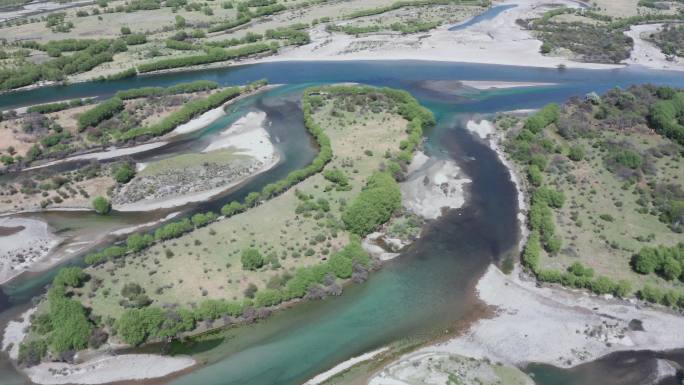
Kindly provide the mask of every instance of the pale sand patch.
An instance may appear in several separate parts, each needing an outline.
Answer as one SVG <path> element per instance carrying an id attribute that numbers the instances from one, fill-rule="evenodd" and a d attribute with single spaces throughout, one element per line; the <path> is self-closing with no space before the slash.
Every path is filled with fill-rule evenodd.
<path id="1" fill-rule="evenodd" d="M 264 126 L 266 122 L 266 113 L 262 111 L 252 112 L 247 113 L 244 117 L 239 119 L 219 135 L 219 137 L 201 151 L 205 153 L 216 150 L 230 148 L 236 149 L 239 154 L 250 156 L 262 162 L 267 161 L 275 151 L 274 147 Z"/>
<path id="2" fill-rule="evenodd" d="M 667 60 L 667 58 L 658 47 L 643 38 L 642 36 L 657 32 L 662 28 L 663 23 L 657 23 L 631 26 L 629 30 L 624 32 L 626 36 L 631 37 L 634 41 L 634 46 L 629 58 L 622 62 L 631 64 L 635 64 L 654 69 L 660 69 L 684 71 L 684 61 L 678 57 L 673 61 Z"/>
<path id="3" fill-rule="evenodd" d="M 392 34 L 363 36 L 357 37 L 340 33 L 328 33 L 323 24 L 310 30 L 312 43 L 302 46 L 283 50 L 282 54 L 257 60 L 258 62 L 296 60 L 302 61 L 321 60 L 420 60 L 515 65 L 552 68 L 562 64 L 567 67 L 599 69 L 619 68 L 624 66 L 576 62 L 566 58 L 545 56 L 540 53 L 541 41 L 515 23 L 517 19 L 526 19 L 538 17 L 546 11 L 553 8 L 551 2 L 540 0 L 508 0 L 498 5 L 516 4 L 517 7 L 506 10 L 492 19 L 485 20 L 458 31 L 448 31 L 449 25 L 441 26 L 429 32 L 407 35 Z M 552 3 L 572 7 L 578 7 L 578 3 L 567 0 L 559 0 Z"/>
<path id="4" fill-rule="evenodd" d="M 471 120 L 466 123 L 466 129 L 476 134 L 482 139 L 486 139 L 496 131 L 494 125 L 491 121 L 485 120 L 481 120 L 480 122 L 476 122 Z"/>
<path id="5" fill-rule="evenodd" d="M 7 351 L 9 347 L 9 357 L 14 360 L 18 359 L 19 349 L 19 345 L 24 339 L 26 334 L 25 331 L 30 325 L 30 317 L 38 308 L 34 307 L 21 314 L 21 321 L 9 321 L 5 329 L 2 341 L 2 351 Z"/>
<path id="6" fill-rule="evenodd" d="M 459 81 L 464 86 L 480 90 L 497 89 L 519 88 L 530 87 L 536 87 L 551 86 L 557 83 L 539 82 L 516 82 L 494 81 L 481 81 Z"/>
<path id="7" fill-rule="evenodd" d="M 53 161 L 43 164 L 27 168 L 24 170 L 30 170 L 37 169 L 65 162 L 80 160 L 105 160 L 134 154 L 155 149 L 166 145 L 168 143 L 160 140 L 159 142 L 153 142 L 131 147 L 121 148 L 113 147 L 105 151 L 99 152 L 95 152 L 72 156 L 64 159 Z"/>
<path id="8" fill-rule="evenodd" d="M 28 270 L 33 266 L 45 258 L 54 247 L 58 245 L 61 239 L 53 234 L 49 229 L 48 224 L 39 220 L 24 218 L 0 217 L 0 226 L 5 227 L 23 227 L 22 230 L 7 236 L 0 236 L 0 284 L 5 283 L 23 272 Z"/>
<path id="9" fill-rule="evenodd" d="M 372 256 L 379 259 L 381 261 L 388 261 L 395 258 L 400 255 L 400 253 L 394 252 L 390 252 L 386 250 L 381 246 L 377 242 L 382 239 L 383 241 L 387 238 L 383 232 L 374 232 L 364 237 L 362 241 L 362 246 L 364 250 Z M 402 243 L 398 249 L 399 249 L 407 245 Z"/>
<path id="10" fill-rule="evenodd" d="M 351 358 L 339 364 L 327 371 L 319 374 L 311 379 L 304 383 L 304 385 L 318 385 L 324 382 L 328 379 L 346 370 L 359 363 L 370 360 L 379 355 L 383 353 L 389 349 L 388 347 L 384 347 L 379 349 Z"/>
<path id="11" fill-rule="evenodd" d="M 210 110 L 204 113 L 198 117 L 176 127 L 171 133 L 171 134 L 175 135 L 184 134 L 196 131 L 201 129 L 207 126 L 216 120 L 225 115 L 225 111 L 223 106 Z"/>
<path id="12" fill-rule="evenodd" d="M 70 364 L 53 362 L 49 363 L 44 363 L 24 370 L 32 382 L 46 385 L 69 384 L 101 384 L 120 381 L 139 380 L 162 377 L 188 368 L 196 364 L 195 360 L 190 357 L 170 357 L 147 354 L 128 354 L 116 356 L 101 357 L 79 364 Z"/>
<path id="13" fill-rule="evenodd" d="M 435 219 L 441 216 L 444 208 L 451 209 L 460 208 L 465 202 L 465 196 L 464 187 L 472 181 L 464 177 L 459 167 L 452 160 L 434 160 L 422 170 L 411 175 L 400 185 L 403 197 L 403 204 L 406 209 L 426 219 Z"/>

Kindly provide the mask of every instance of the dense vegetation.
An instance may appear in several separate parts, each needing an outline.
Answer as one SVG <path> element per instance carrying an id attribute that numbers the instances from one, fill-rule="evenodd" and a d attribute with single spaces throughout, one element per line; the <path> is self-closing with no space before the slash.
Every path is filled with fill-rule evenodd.
<path id="1" fill-rule="evenodd" d="M 576 183 L 577 174 L 569 171 L 577 170 L 580 176 L 597 161 L 608 173 L 604 176 L 604 170 L 591 170 L 600 178 L 604 178 L 608 184 L 613 179 L 622 184 L 621 191 L 632 191 L 636 204 L 632 215 L 651 215 L 675 232 L 682 232 L 681 224 L 684 220 L 684 193 L 680 185 L 668 183 L 670 178 L 677 178 L 681 156 L 681 126 L 679 118 L 684 108 L 682 93 L 668 87 L 633 86 L 629 90 L 612 89 L 602 96 L 591 94 L 584 99 L 574 98 L 561 107 L 551 104 L 529 118 L 518 129 L 510 131 L 505 150 L 526 172 L 531 205 L 528 216 L 528 224 L 531 234 L 521 257 L 522 261 L 541 281 L 559 283 L 568 286 L 588 289 L 599 294 L 611 293 L 621 297 L 631 294 L 634 280 L 615 280 L 608 276 L 595 276 L 594 269 L 577 261 L 570 264 L 565 271 L 547 267 L 562 250 L 563 245 L 556 231 L 558 213 L 563 209 L 567 197 L 556 187 Z M 636 250 L 625 247 L 605 236 L 614 226 L 625 226 L 617 223 L 616 215 L 624 216 L 622 207 L 627 203 L 614 197 L 614 208 L 602 207 L 607 212 L 583 213 L 573 194 L 570 217 L 559 222 L 572 221 L 576 229 L 584 227 L 579 215 L 587 215 L 593 224 L 596 240 L 607 244 L 610 253 L 625 255 L 622 263 L 629 264 L 639 274 L 655 273 L 668 281 L 679 280 L 682 275 L 683 263 L 682 244 L 671 246 L 650 245 Z M 654 235 L 636 234 L 633 242 L 651 243 Z M 638 291 L 639 295 L 644 298 L 662 289 L 651 286 Z M 664 136 L 653 138 L 648 125 Z M 606 191 L 602 194 L 618 196 L 618 192 Z M 671 301 L 674 294 L 670 293 L 668 304 L 677 304 Z M 578 236 L 571 233 L 567 238 L 574 240 Z M 589 194 L 597 194 L 596 188 L 592 188 Z M 629 250 L 634 250 L 633 258 L 629 258 Z M 603 256 L 592 256 L 600 260 Z"/>
<path id="2" fill-rule="evenodd" d="M 16 68 L 7 68 L 0 70 L 0 90 L 7 90 L 26 86 L 41 81 L 57 81 L 64 80 L 67 75 L 85 72 L 103 63 L 112 61 L 115 53 L 122 52 L 127 49 L 126 42 L 119 39 L 114 40 L 86 40 L 84 44 L 77 40 L 57 41 L 46 44 L 47 48 L 35 42 L 35 48 L 49 50 L 48 52 L 57 57 L 40 64 L 35 64 L 27 62 Z M 70 55 L 61 55 L 61 51 L 76 51 Z"/>
<path id="3" fill-rule="evenodd" d="M 559 48 L 569 50 L 574 55 L 583 61 L 603 63 L 618 63 L 629 58 L 633 43 L 632 39 L 624 35 L 625 31 L 629 29 L 632 25 L 662 21 L 680 20 L 684 18 L 684 14 L 650 13 L 638 16 L 616 19 L 592 10 L 568 8 L 559 8 L 546 12 L 541 18 L 530 21 L 519 21 L 523 26 L 537 31 L 543 43 L 540 52 L 547 54 Z M 670 52 L 676 44 L 678 31 L 669 31 L 661 36 L 660 43 Z M 564 14 L 575 14 L 587 21 L 556 21 L 555 17 Z"/>
<path id="4" fill-rule="evenodd" d="M 261 53 L 270 52 L 275 52 L 279 47 L 277 43 L 268 44 L 264 43 L 256 43 L 237 48 L 225 50 L 218 48 L 213 48 L 207 49 L 205 54 L 157 60 L 149 63 L 140 64 L 137 68 L 139 73 L 143 73 L 198 65 L 237 59 Z"/>

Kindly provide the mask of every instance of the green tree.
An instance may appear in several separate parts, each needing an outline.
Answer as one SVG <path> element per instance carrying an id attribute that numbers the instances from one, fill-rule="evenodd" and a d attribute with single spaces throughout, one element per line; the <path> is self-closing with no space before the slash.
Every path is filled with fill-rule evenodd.
<path id="1" fill-rule="evenodd" d="M 243 250 L 241 257 L 241 262 L 244 270 L 256 270 L 260 268 L 264 265 L 264 258 L 258 250 L 254 248 L 250 248 Z"/>
<path id="2" fill-rule="evenodd" d="M 111 205 L 109 201 L 105 198 L 101 196 L 99 196 L 92 200 L 92 206 L 96 212 L 96 213 L 100 215 L 104 215 L 108 214 L 111 210 Z"/>
<path id="3" fill-rule="evenodd" d="M 80 287 L 87 278 L 87 274 L 81 268 L 77 267 L 67 267 L 59 270 L 53 281 L 53 285 L 58 285 L 74 287 Z"/>
<path id="4" fill-rule="evenodd" d="M 134 167 L 129 163 L 125 163 L 116 168 L 114 175 L 115 179 L 118 183 L 123 184 L 127 183 L 134 177 L 136 172 Z"/>

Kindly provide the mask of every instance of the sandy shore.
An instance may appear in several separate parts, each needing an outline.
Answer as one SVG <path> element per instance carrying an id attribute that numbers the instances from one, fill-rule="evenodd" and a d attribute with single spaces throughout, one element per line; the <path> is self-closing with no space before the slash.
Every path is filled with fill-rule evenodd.
<path id="1" fill-rule="evenodd" d="M 63 384 L 100 384 L 120 381 L 141 380 L 162 377 L 188 368 L 197 364 L 192 357 L 171 357 L 146 354 L 129 354 L 127 355 L 111 356 L 96 358 L 80 364 L 70 364 L 53 362 L 49 363 L 44 363 L 24 370 L 33 383 L 50 385 Z"/>
<path id="2" fill-rule="evenodd" d="M 20 228 L 21 230 L 8 235 L 0 236 L 0 284 L 7 282 L 27 270 L 34 266 L 46 257 L 53 248 L 59 244 L 60 238 L 54 235 L 50 230 L 47 223 L 35 219 L 4 217 L 0 217 L 0 227 L 9 228 Z"/>
<path id="3" fill-rule="evenodd" d="M 622 67 L 621 65 L 612 65 L 576 62 L 565 58 L 544 56 L 540 52 L 541 42 L 525 30 L 516 24 L 515 20 L 537 17 L 551 8 L 552 3 L 538 0 L 508 0 L 497 5 L 514 4 L 518 6 L 507 10 L 490 20 L 485 20 L 458 31 L 448 31 L 449 25 L 445 25 L 425 33 L 409 35 L 386 34 L 355 37 L 347 34 L 326 32 L 324 24 L 310 30 L 312 40 L 310 44 L 285 50 L 278 55 L 259 59 L 258 62 L 297 60 L 306 61 L 321 60 L 422 60 L 511 65 L 552 68 L 562 65 L 570 68 L 610 69 Z M 578 7 L 578 3 L 568 0 L 557 0 L 552 4 Z"/>
<path id="4" fill-rule="evenodd" d="M 657 23 L 655 24 L 645 24 L 632 26 L 629 31 L 623 33 L 634 40 L 634 47 L 629 58 L 624 61 L 625 63 L 643 66 L 651 69 L 684 71 L 684 61 L 677 59 L 673 61 L 668 60 L 664 53 L 657 46 L 641 37 L 656 32 L 662 28 L 663 24 Z"/>
<path id="5" fill-rule="evenodd" d="M 510 276 L 504 275 L 499 269 L 492 265 L 478 283 L 477 288 L 478 295 L 486 304 L 496 307 L 497 313 L 493 318 L 480 320 L 463 335 L 446 343 L 427 348 L 432 351 L 450 352 L 478 358 L 486 358 L 514 365 L 523 365 L 530 362 L 540 362 L 562 367 L 571 367 L 581 363 L 591 361 L 614 351 L 647 349 L 662 350 L 684 347 L 684 317 L 641 306 L 625 301 L 594 296 L 581 291 L 572 291 L 560 288 L 537 287 L 534 279 L 522 279 L 519 266 Z M 635 320 L 641 321 L 644 331 L 636 330 L 629 324 Z"/>
<path id="6" fill-rule="evenodd" d="M 235 149 L 237 153 L 250 156 L 262 162 L 266 162 L 271 158 L 276 151 L 271 141 L 268 133 L 265 129 L 265 125 L 267 124 L 266 113 L 262 111 L 253 111 L 248 113 L 243 117 L 239 119 L 226 130 L 222 132 L 222 134 L 201 152 L 208 152 L 228 148 Z"/>
<path id="7" fill-rule="evenodd" d="M 176 127 L 170 134 L 173 136 L 177 135 L 184 134 L 196 131 L 205 127 L 212 123 L 219 118 L 225 115 L 224 107 L 221 106 L 214 109 L 208 111 L 204 113 L 198 117 Z"/>
<path id="8" fill-rule="evenodd" d="M 318 385 L 324 382 L 328 379 L 362 362 L 370 360 L 379 355 L 390 349 L 388 347 L 384 347 L 379 349 L 351 358 L 339 364 L 327 371 L 319 374 L 311 379 L 304 383 L 304 385 Z"/>

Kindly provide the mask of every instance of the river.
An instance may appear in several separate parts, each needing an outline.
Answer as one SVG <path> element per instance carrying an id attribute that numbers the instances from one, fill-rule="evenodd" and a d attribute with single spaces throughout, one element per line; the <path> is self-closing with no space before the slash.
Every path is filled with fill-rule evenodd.
<path id="1" fill-rule="evenodd" d="M 144 86 L 159 86 L 200 79 L 214 80 L 222 84 L 242 84 L 263 78 L 283 86 L 243 102 L 234 116 L 221 123 L 203 130 L 194 140 L 200 140 L 252 108 L 265 109 L 273 122 L 271 134 L 283 140 L 278 144 L 285 161 L 271 173 L 260 176 L 230 194 L 243 194 L 286 173 L 288 169 L 308 160 L 313 153 L 300 119 L 301 114 L 294 100 L 304 87 L 317 83 L 355 82 L 406 89 L 435 113 L 439 124 L 427 132 L 427 151 L 431 156 L 454 158 L 473 182 L 464 208 L 451 211 L 425 228 L 423 237 L 398 258 L 387 263 L 365 283 L 347 288 L 343 296 L 299 305 L 256 324 L 232 329 L 203 344 L 184 348 L 206 364 L 195 371 L 172 379 L 169 383 L 200 385 L 223 384 L 298 384 L 346 359 L 397 341 L 424 341 L 454 328 L 458 323 L 477 315 L 480 307 L 473 293 L 474 284 L 490 262 L 498 260 L 514 250 L 517 239 L 517 198 L 507 170 L 498 160 L 493 152 L 464 129 L 465 121 L 474 115 L 486 115 L 501 111 L 539 107 L 551 101 L 561 102 L 571 96 L 604 91 L 612 87 L 648 82 L 684 87 L 684 78 L 677 74 L 633 69 L 607 70 L 563 70 L 468 64 L 410 61 L 373 62 L 277 62 L 209 70 L 156 75 L 105 83 L 85 83 L 37 89 L 0 96 L 0 108 L 5 109 L 22 105 L 77 97 L 110 95 L 121 89 Z M 0 315 L 0 327 L 9 318 L 27 307 L 31 296 L 40 293 L 49 276 L 49 272 L 24 277 L 3 287 L 4 298 Z M 449 91 L 450 87 L 436 87 L 428 81 L 471 80 L 549 82 L 552 86 L 460 93 Z M 576 372 L 534 366 L 527 369 L 543 378 L 556 379 L 542 383 L 589 384 Z M 0 364 L 1 384 L 23 384 L 27 381 L 3 359 Z M 626 357 L 608 359 L 595 363 L 608 378 L 612 370 L 630 370 L 619 365 Z M 225 196 L 189 209 L 186 214 L 215 207 Z M 632 358 L 639 360 L 642 356 L 635 352 Z M 676 354 L 671 359 L 681 361 Z"/>

